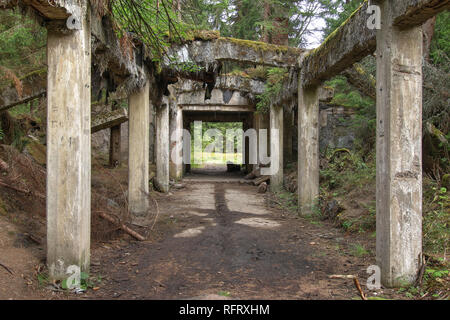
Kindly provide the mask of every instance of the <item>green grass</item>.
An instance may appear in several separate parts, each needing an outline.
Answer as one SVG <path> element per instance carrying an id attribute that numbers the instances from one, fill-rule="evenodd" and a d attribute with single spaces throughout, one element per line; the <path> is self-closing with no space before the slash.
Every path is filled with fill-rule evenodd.
<path id="1" fill-rule="evenodd" d="M 196 168 L 200 168 L 207 164 L 226 165 L 229 160 L 236 164 L 242 164 L 242 154 L 240 153 L 233 154 L 219 153 L 208 153 L 202 152 L 201 156 L 198 154 L 193 152 L 191 156 L 191 167 Z"/>
<path id="2" fill-rule="evenodd" d="M 357 257 L 361 257 L 368 256 L 370 253 L 365 247 L 360 244 L 353 244 L 350 249 L 350 255 Z"/>

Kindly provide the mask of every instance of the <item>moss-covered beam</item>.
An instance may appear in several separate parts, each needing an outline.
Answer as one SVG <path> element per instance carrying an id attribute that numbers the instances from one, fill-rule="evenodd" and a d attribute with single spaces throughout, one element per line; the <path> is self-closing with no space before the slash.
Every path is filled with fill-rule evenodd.
<path id="1" fill-rule="evenodd" d="M 92 115 L 91 129 L 91 133 L 95 133 L 99 131 L 113 127 L 121 124 L 128 121 L 128 114 L 127 110 L 123 108 L 119 108 L 119 109 L 107 112 Z"/>
<path id="2" fill-rule="evenodd" d="M 376 78 L 369 74 L 365 71 L 360 64 L 356 63 L 351 67 L 345 70 L 342 75 L 346 77 L 348 82 L 355 87 L 358 91 L 367 96 L 375 100 L 376 98 Z"/>
<path id="3" fill-rule="evenodd" d="M 393 14 L 395 18 L 394 21 L 394 25 L 402 28 L 406 28 L 421 25 L 434 16 L 443 11 L 450 9 L 450 0 L 404 0 L 400 1 L 396 1 L 396 5 Z"/>
<path id="4" fill-rule="evenodd" d="M 365 1 L 350 17 L 317 48 L 307 53 L 302 62 L 301 71 L 303 75 L 303 86 L 305 87 L 317 85 L 339 74 L 369 54 L 373 53 L 376 48 L 376 30 L 367 28 L 367 22 L 372 13 L 368 13 L 368 1 Z M 416 26 L 422 24 L 431 17 L 449 8 L 450 0 L 404 0 L 396 2 L 395 11 L 392 12 L 394 25 L 403 28 Z"/>
<path id="5" fill-rule="evenodd" d="M 369 54 L 373 53 L 376 48 L 376 30 L 372 30 L 366 27 L 366 23 L 369 16 L 367 13 L 368 3 L 366 0 L 359 9 L 352 14 L 350 18 L 346 21 L 336 30 L 317 48 L 307 53 L 302 63 L 301 69 L 303 82 L 304 87 L 317 85 L 335 76 L 354 64 Z"/>
<path id="6" fill-rule="evenodd" d="M 238 91 L 244 93 L 249 93 L 255 95 L 261 94 L 264 92 L 265 82 L 235 75 L 219 75 L 215 80 L 215 84 L 214 88 L 219 89 L 225 90 Z M 187 93 L 197 91 L 204 91 L 205 89 L 202 83 L 197 81 L 187 80 L 181 80 L 175 85 L 177 89 L 177 93 Z"/>
<path id="7" fill-rule="evenodd" d="M 304 51 L 300 49 L 283 46 L 273 45 L 261 42 L 230 38 L 220 37 L 216 39 L 191 41 L 183 44 L 173 44 L 167 53 L 170 58 L 165 58 L 164 65 L 169 66 L 175 62 L 180 63 L 194 63 L 200 66 L 208 66 L 219 61 L 231 61 L 241 63 L 246 63 L 276 67 L 297 67 L 297 62 L 299 57 Z"/>
<path id="8" fill-rule="evenodd" d="M 102 13 L 95 8 L 100 4 L 96 2 L 91 3 L 93 12 L 90 16 L 90 26 L 93 40 L 92 47 L 92 56 L 93 62 L 101 73 L 108 71 L 114 78 L 115 84 L 122 87 L 127 95 L 144 86 L 147 79 L 142 61 L 137 61 L 141 55 L 147 56 L 147 50 L 141 46 L 128 50 L 123 48 L 114 30 L 112 18 L 109 14 Z M 66 19 L 73 15 L 78 16 L 81 12 L 81 7 L 85 4 L 85 0 L 20 0 L 16 1 L 4 1 L 4 7 L 0 1 L 0 9 L 8 8 L 18 6 L 23 9 L 34 18 L 45 24 L 50 32 L 69 32 L 66 28 Z"/>

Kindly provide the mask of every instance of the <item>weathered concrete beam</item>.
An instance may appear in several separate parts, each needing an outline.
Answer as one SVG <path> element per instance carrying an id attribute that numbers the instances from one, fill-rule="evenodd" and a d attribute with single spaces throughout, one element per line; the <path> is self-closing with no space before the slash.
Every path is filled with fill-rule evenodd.
<path id="1" fill-rule="evenodd" d="M 319 85 L 324 81 L 334 77 L 366 56 L 374 52 L 376 48 L 376 32 L 366 27 L 367 20 L 371 16 L 367 13 L 368 3 L 366 0 L 357 11 L 353 13 L 349 19 L 334 32 L 317 48 L 307 53 L 301 65 L 302 81 L 302 86 L 310 86 Z"/>
<path id="2" fill-rule="evenodd" d="M 434 16 L 443 11 L 450 9 L 450 0 L 404 0 L 402 1 L 396 1 L 396 5 L 393 9 L 392 7 L 394 20 L 393 25 L 402 28 L 407 28 L 421 25 Z"/>
<path id="3" fill-rule="evenodd" d="M 225 106 L 221 105 L 185 105 L 180 107 L 183 111 L 200 112 L 220 112 L 224 113 L 235 112 L 255 112 L 256 110 L 255 106 L 249 105 L 226 106 Z"/>
<path id="4" fill-rule="evenodd" d="M 11 108 L 17 105 L 21 104 L 26 103 L 37 98 L 45 95 L 47 90 L 47 74 L 46 70 L 35 72 L 21 79 L 21 94 L 20 96 L 14 84 L 12 84 L 4 88 L 0 88 L 0 112 Z"/>
<path id="5" fill-rule="evenodd" d="M 217 105 L 226 107 L 228 106 L 253 105 L 254 103 L 249 99 L 238 91 L 215 89 L 211 91 L 211 99 L 205 100 L 205 91 L 204 89 L 200 91 L 195 91 L 178 94 L 177 101 L 178 106 L 199 105 Z"/>
<path id="6" fill-rule="evenodd" d="M 80 5 L 86 1 L 76 0 L 55 0 L 51 1 L 45 0 L 21 0 L 22 3 L 32 7 L 36 10 L 43 16 L 48 19 L 53 20 L 61 20 L 69 18 L 71 15 L 76 13 L 78 16 L 80 13 Z"/>
<path id="7" fill-rule="evenodd" d="M 183 120 L 188 123 L 196 121 L 209 122 L 242 122 L 246 120 L 252 112 L 210 112 L 205 110 L 205 112 L 201 112 L 197 111 L 193 112 L 189 111 L 183 111 Z"/>
<path id="8" fill-rule="evenodd" d="M 367 28 L 367 22 L 372 14 L 367 12 L 368 6 L 368 1 L 365 1 L 358 10 L 353 13 L 350 18 L 325 40 L 322 45 L 306 54 L 301 66 L 301 71 L 303 75 L 303 86 L 312 86 L 317 85 L 337 75 L 376 50 L 376 30 Z M 450 0 L 403 0 L 401 1 L 396 1 L 396 5 L 391 13 L 395 25 L 404 28 L 421 25 L 431 17 L 441 12 L 450 8 Z M 379 1 L 376 3 L 381 3 L 384 1 Z"/>
<path id="9" fill-rule="evenodd" d="M 265 85 L 265 81 L 256 80 L 249 78 L 233 75 L 221 75 L 216 77 L 215 88 L 218 89 L 234 91 L 239 91 L 245 93 L 249 93 L 253 95 L 258 95 L 264 92 Z M 178 94 L 183 93 L 187 93 L 195 91 L 205 91 L 204 84 L 201 82 L 189 80 L 180 80 L 175 86 Z"/>
<path id="10" fill-rule="evenodd" d="M 115 110 L 94 115 L 92 118 L 91 131 L 93 133 L 116 126 L 128 121 L 128 114 L 127 110 L 123 108 L 118 108 L 120 109 Z"/>
<path id="11" fill-rule="evenodd" d="M 140 47 L 124 53 L 120 45 L 119 40 L 116 35 L 113 28 L 113 24 L 111 16 L 105 16 L 101 18 L 96 16 L 92 20 L 92 35 L 94 39 L 92 48 L 94 63 L 102 73 L 107 70 L 113 75 L 115 83 L 119 86 L 119 90 L 124 91 L 124 95 L 127 95 L 131 92 L 141 89 L 146 84 L 147 76 L 144 70 L 143 62 L 138 63 L 137 55 L 146 55 L 145 46 Z"/>
<path id="12" fill-rule="evenodd" d="M 290 47 L 273 45 L 262 42 L 251 41 L 231 38 L 224 38 L 222 37 L 217 39 L 201 41 L 193 41 L 185 44 L 173 45 L 168 51 L 168 56 L 178 63 L 194 63 L 200 66 L 207 67 L 219 61 L 231 61 L 241 63 L 247 63 L 279 67 L 297 67 L 298 58 L 304 51 L 300 49 Z M 170 59 L 166 58 L 163 64 L 169 68 L 172 64 Z"/>
<path id="13" fill-rule="evenodd" d="M 119 40 L 114 32 L 112 19 L 110 15 L 100 16 L 96 13 L 91 16 L 91 29 L 93 41 L 92 46 L 92 59 L 94 64 L 98 66 L 101 73 L 107 70 L 114 76 L 115 83 L 119 86 L 120 91 L 124 91 L 124 96 L 142 88 L 145 84 L 147 80 L 144 70 L 143 61 L 138 61 L 137 57 L 149 56 L 145 46 L 134 48 L 129 52 L 124 53 L 121 48 Z M 80 8 L 86 4 L 86 0 L 21 0 L 14 4 L 18 5 L 22 8 L 32 8 L 37 14 L 47 25 L 64 33 L 74 32 L 67 29 L 66 20 L 73 15 L 76 17 L 80 15 Z M 91 5 L 95 8 L 95 3 Z"/>

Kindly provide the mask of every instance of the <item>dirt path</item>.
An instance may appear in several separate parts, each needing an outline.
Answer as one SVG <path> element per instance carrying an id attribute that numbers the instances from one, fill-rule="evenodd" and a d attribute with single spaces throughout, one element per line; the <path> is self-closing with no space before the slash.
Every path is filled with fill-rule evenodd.
<path id="1" fill-rule="evenodd" d="M 366 277 L 365 269 L 374 262 L 372 257 L 364 259 L 345 254 L 349 242 L 339 230 L 325 226 L 319 226 L 270 206 L 266 195 L 258 194 L 256 187 L 235 183 L 191 183 L 183 189 L 176 191 L 160 201 L 161 215 L 153 233 L 158 240 L 144 243 L 123 241 L 105 245 L 93 250 L 93 272 L 105 276 L 100 290 L 88 293 L 85 298 L 103 299 L 108 298 L 131 299 L 179 299 L 228 297 L 234 299 L 349 299 L 359 296 L 352 282 L 347 280 L 331 280 L 327 277 L 332 274 L 359 274 L 364 285 Z"/>

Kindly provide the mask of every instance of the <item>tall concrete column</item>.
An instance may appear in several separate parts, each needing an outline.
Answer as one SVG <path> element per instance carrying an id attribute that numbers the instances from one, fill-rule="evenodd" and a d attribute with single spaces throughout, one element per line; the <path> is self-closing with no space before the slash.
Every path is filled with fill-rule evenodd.
<path id="1" fill-rule="evenodd" d="M 257 148 L 258 156 L 258 165 L 261 165 L 262 161 L 262 157 L 266 157 L 270 155 L 270 131 L 269 133 L 270 125 L 270 114 L 268 113 L 255 113 L 254 116 L 254 122 L 255 128 L 257 132 L 258 138 L 258 144 Z M 260 140 L 265 138 L 266 140 L 267 138 L 267 149 L 268 149 L 265 155 L 261 155 L 260 148 Z M 259 130 L 267 130 L 267 134 L 266 137 L 262 137 L 262 132 Z"/>
<path id="2" fill-rule="evenodd" d="M 156 185 L 159 191 L 166 193 L 169 191 L 169 143 L 169 109 L 167 101 L 156 107 L 156 175 L 155 179 Z"/>
<path id="3" fill-rule="evenodd" d="M 84 8 L 81 17 L 81 30 L 72 31 L 66 34 L 61 34 L 54 30 L 49 28 L 48 32 L 47 53 L 48 70 L 47 105 L 47 228 L 47 261 L 51 279 L 63 279 L 69 277 L 66 273 L 68 267 L 74 265 L 80 267 L 82 271 L 89 271 L 90 261 L 91 199 L 91 114 L 90 106 L 91 90 L 91 44 L 90 13 L 88 9 Z"/>
<path id="4" fill-rule="evenodd" d="M 422 32 L 421 27 L 400 30 L 393 26 L 392 7 L 396 4 L 391 1 L 383 1 L 381 5 L 383 27 L 377 34 L 377 206 L 377 263 L 381 270 L 381 280 L 384 285 L 393 287 L 415 283 L 420 266 L 419 262 L 422 251 L 422 61 Z"/>
<path id="5" fill-rule="evenodd" d="M 149 115 L 149 135 L 150 133 L 149 142 L 149 160 L 150 164 L 155 164 L 156 162 L 156 153 L 155 149 L 156 133 L 156 122 L 155 124 L 156 113 L 154 104 L 150 100 Z"/>
<path id="6" fill-rule="evenodd" d="M 250 153 L 250 140 L 249 138 L 245 136 L 245 133 L 250 129 L 252 129 L 252 118 L 249 114 L 248 118 L 245 118 L 243 122 L 243 127 L 244 135 L 243 140 L 242 142 L 243 144 L 244 158 L 242 159 L 244 163 L 245 172 L 248 173 L 252 171 L 253 167 L 250 163 L 250 158 L 251 160 Z"/>
<path id="7" fill-rule="evenodd" d="M 319 195 L 319 92 L 318 87 L 308 88 L 306 89 L 302 87 L 300 78 L 299 85 L 298 96 L 299 100 L 298 111 L 298 175 L 299 209 L 301 214 L 310 214 L 315 205 Z"/>
<path id="8" fill-rule="evenodd" d="M 278 168 L 272 174 L 270 181 L 271 190 L 280 190 L 283 186 L 283 172 L 284 174 L 283 165 L 283 106 L 271 106 L 270 111 L 270 134 L 271 138 L 270 142 L 271 158 L 272 163 L 271 164 L 272 168 Z M 276 136 L 274 130 L 278 130 L 278 136 Z"/>
<path id="9" fill-rule="evenodd" d="M 191 123 L 183 118 L 183 126 L 185 130 L 189 132 L 189 135 L 183 135 L 183 174 L 190 173 L 191 169 L 191 139 L 192 135 L 191 130 Z"/>
<path id="10" fill-rule="evenodd" d="M 293 159 L 293 150 L 292 146 L 293 142 L 293 121 L 294 113 L 293 109 L 289 108 L 285 108 L 284 113 L 284 122 L 283 135 L 284 157 L 284 163 L 285 165 L 292 161 Z"/>
<path id="11" fill-rule="evenodd" d="M 121 126 L 120 124 L 118 125 L 110 128 L 110 142 L 109 159 L 109 163 L 111 167 L 115 167 L 121 164 Z M 114 104 L 112 110 L 117 110 L 118 106 Z"/>
<path id="12" fill-rule="evenodd" d="M 149 90 L 149 80 L 147 84 L 137 92 L 130 95 L 129 100 L 129 191 L 128 198 L 129 210 L 131 214 L 133 223 L 139 225 L 145 225 L 149 223 L 147 220 L 149 207 L 148 195 L 149 189 L 149 107 L 150 103 Z"/>
<path id="13" fill-rule="evenodd" d="M 175 105 L 175 112 L 170 112 L 170 166 L 169 171 L 170 178 L 174 180 L 178 180 L 182 178 L 183 172 L 183 153 L 183 121 L 182 110 Z"/>

